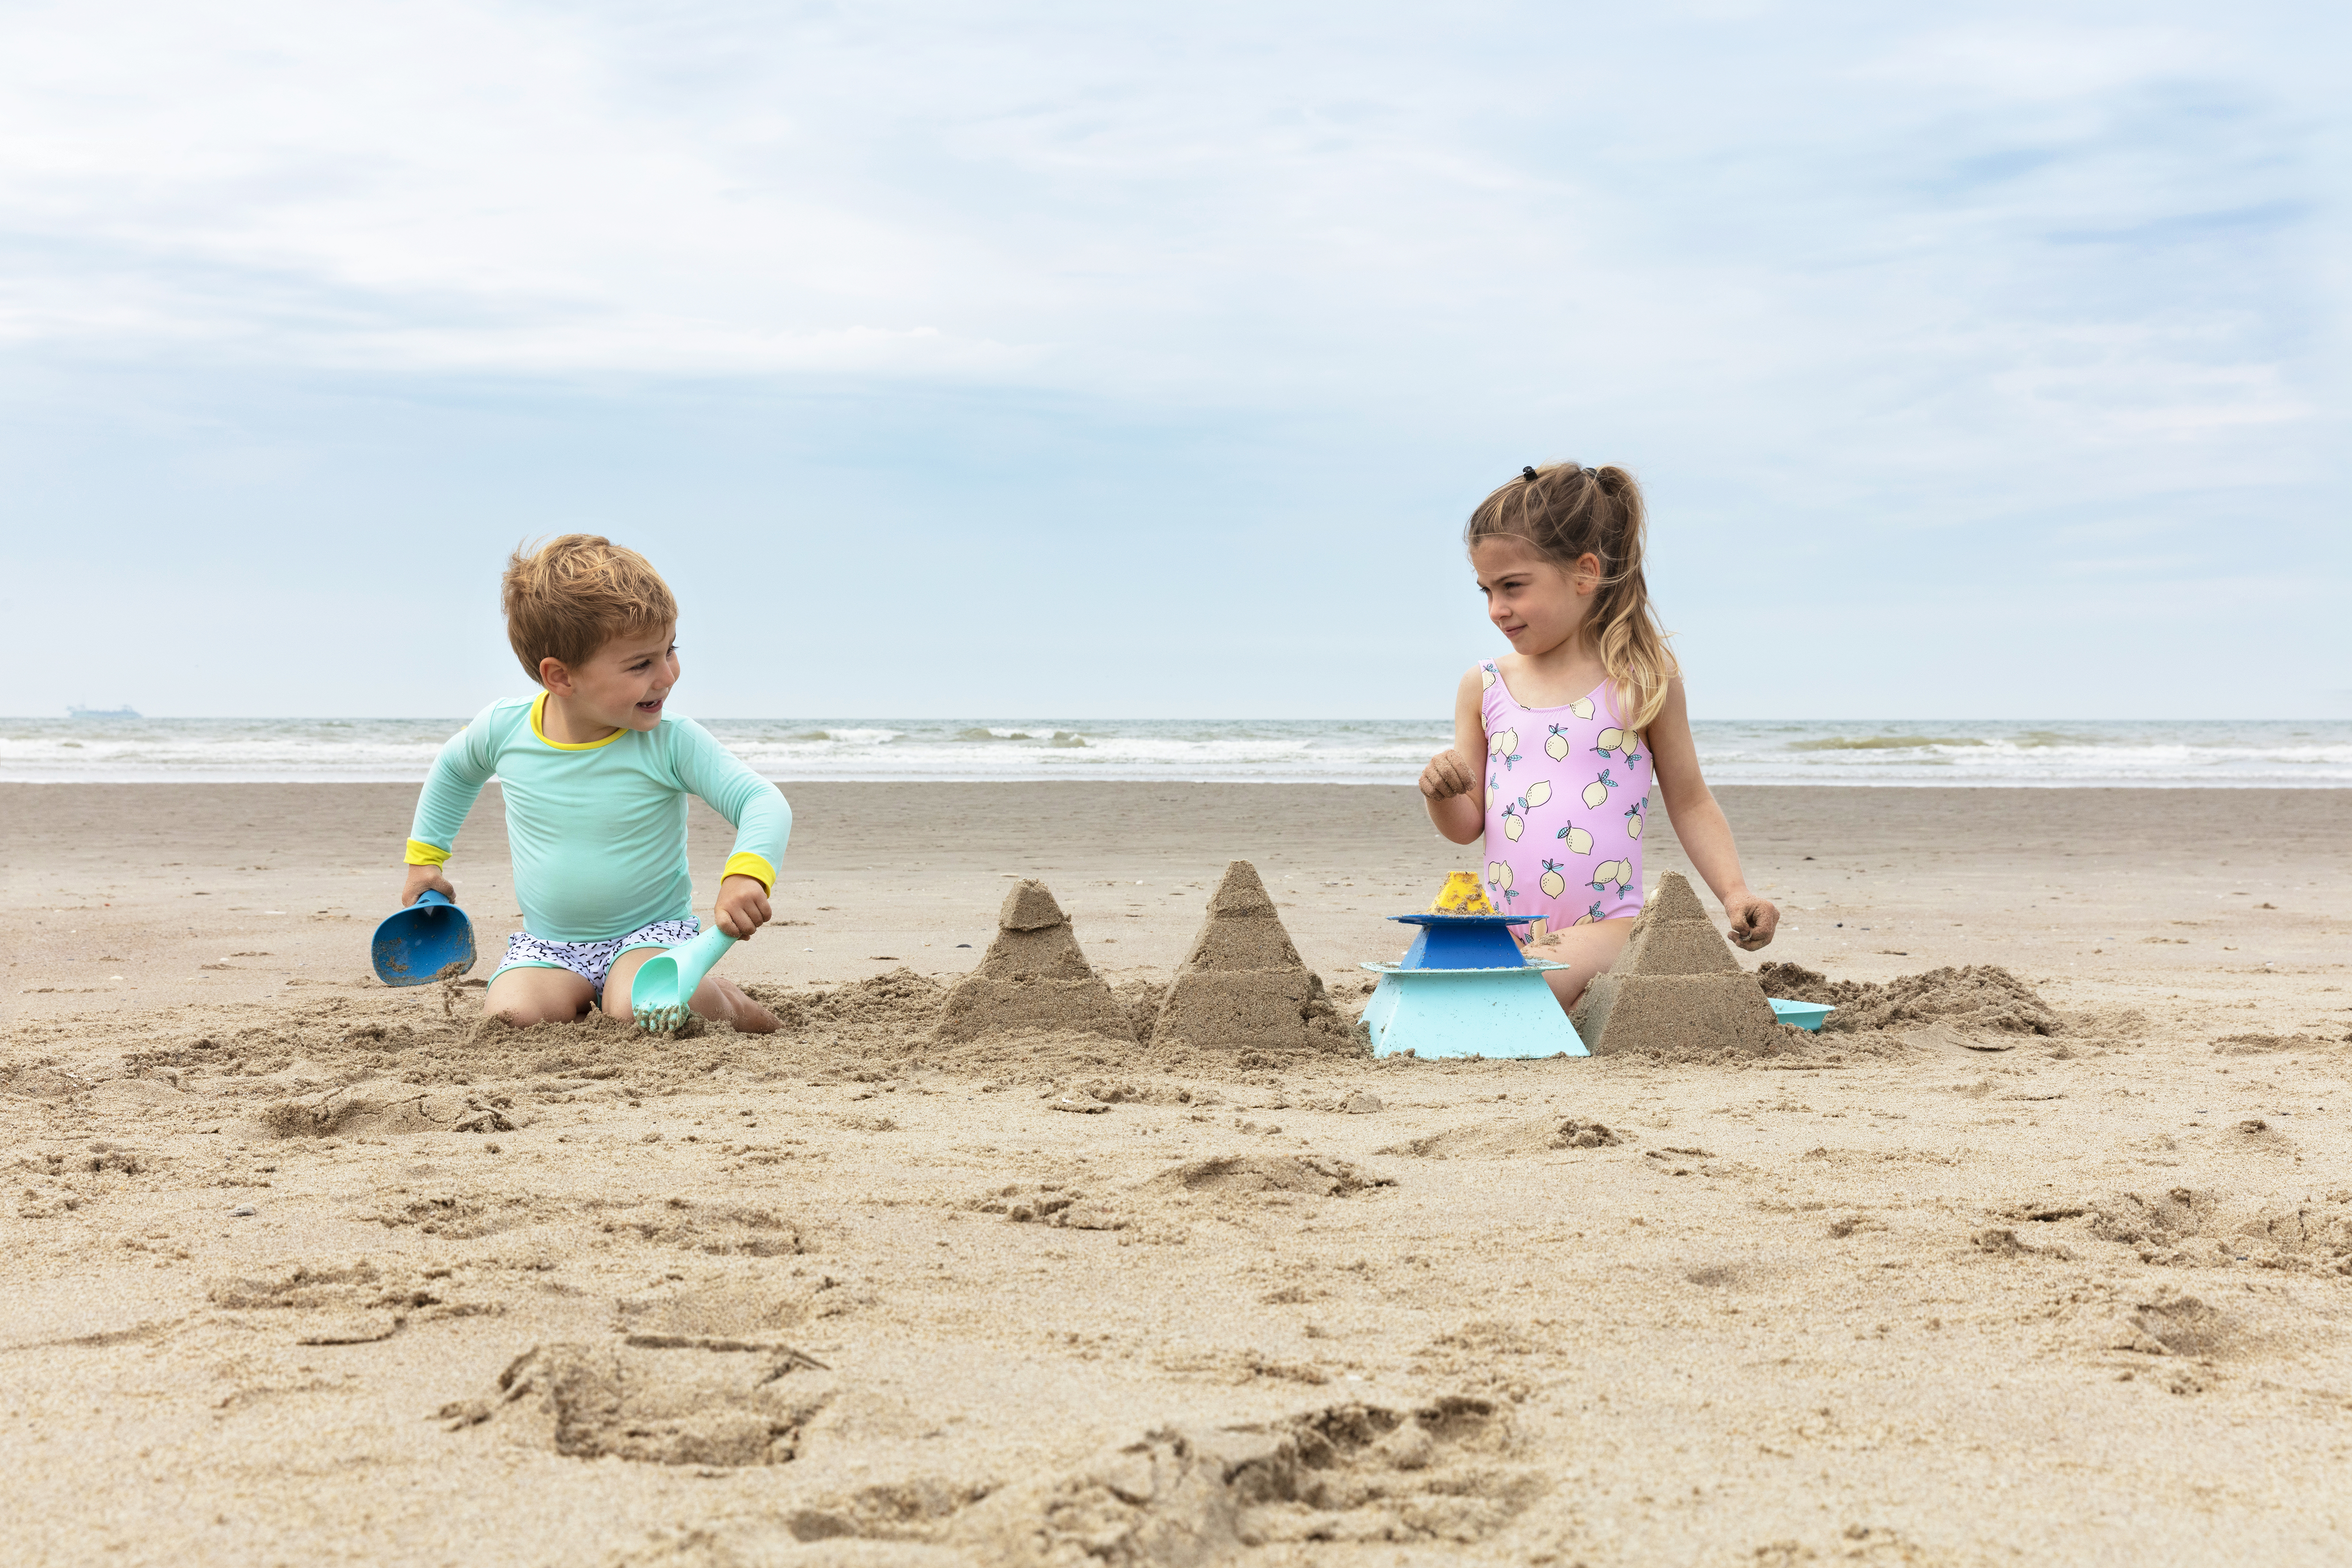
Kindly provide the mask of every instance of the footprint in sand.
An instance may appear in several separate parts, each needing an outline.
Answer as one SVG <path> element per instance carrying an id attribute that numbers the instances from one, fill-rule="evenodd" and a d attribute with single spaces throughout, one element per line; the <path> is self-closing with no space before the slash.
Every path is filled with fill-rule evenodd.
<path id="1" fill-rule="evenodd" d="M 567 1458 L 730 1468 L 786 1464 L 797 1458 L 803 1431 L 833 1396 L 833 1379 L 822 1363 L 774 1340 L 697 1342 L 693 1337 L 651 1335 L 630 1341 L 538 1345 L 518 1357 L 500 1375 L 495 1397 L 446 1404 L 437 1415 L 453 1431 L 495 1419 L 509 1435 Z"/>
<path id="2" fill-rule="evenodd" d="M 1128 1221 L 1108 1203 L 1088 1198 L 1081 1190 L 1055 1184 L 1008 1184 L 962 1205 L 974 1212 L 1003 1215 L 1011 1223 L 1035 1223 L 1059 1228 L 1109 1231 L 1127 1228 Z"/>
<path id="3" fill-rule="evenodd" d="M 1218 1196 L 1280 1192 L 1323 1197 L 1349 1195 L 1373 1188 L 1396 1185 L 1394 1179 L 1362 1171 L 1349 1162 L 1310 1155 L 1297 1157 L 1269 1156 L 1225 1156 L 1186 1163 L 1149 1180 L 1146 1188 Z"/>
<path id="4" fill-rule="evenodd" d="M 1594 1121 L 1575 1118 L 1542 1117 L 1501 1123 L 1475 1123 L 1377 1150 L 1382 1154 L 1436 1159 L 1503 1159 L 1562 1150 L 1583 1150 L 1613 1147 L 1631 1142 L 1633 1134 Z"/>
<path id="5" fill-rule="evenodd" d="M 892 1563 L 1041 1568 L 1065 1563 L 1159 1564 L 1234 1562 L 1255 1549 L 1295 1543 L 1317 1552 L 1406 1542 L 1456 1547 L 1473 1545 L 1498 1533 L 1550 1488 L 1540 1467 L 1525 1463 L 1504 1402 L 1457 1394 L 1407 1407 L 1345 1402 L 1251 1427 L 1167 1427 L 1108 1449 L 1072 1469 L 1015 1479 L 982 1498 L 928 1478 L 873 1486 L 774 1518 L 737 1517 L 698 1527 L 716 1560 L 758 1562 L 796 1559 L 800 1543 L 824 1540 L 887 1542 Z"/>

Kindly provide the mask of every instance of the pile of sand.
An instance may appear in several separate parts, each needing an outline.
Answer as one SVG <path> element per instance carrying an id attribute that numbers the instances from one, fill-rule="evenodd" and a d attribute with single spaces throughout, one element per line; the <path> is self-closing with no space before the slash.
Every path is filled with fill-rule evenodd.
<path id="1" fill-rule="evenodd" d="M 2246 1032 L 2222 1037 L 2214 1043 L 2213 1051 L 2221 1055 L 2252 1055 L 2305 1050 L 2325 1050 L 2338 1043 L 2325 1037 L 2303 1033 L 2282 1035 L 2264 1032 Z M 2344 1037 L 2346 1043 L 2352 1043 L 2352 1033 Z"/>
<path id="2" fill-rule="evenodd" d="M 1714 928 L 1682 875 L 1668 872 L 1641 914 L 1616 964 L 1591 983 L 1572 1018 L 1588 1049 L 1595 1055 L 1621 1051 L 1690 1056 L 1731 1051 L 1768 1051 L 1777 1047 L 1780 1032 L 1761 986 L 1741 969 L 1725 940 Z"/>
<path id="3" fill-rule="evenodd" d="M 1829 1032 L 1893 1028 L 1910 1024 L 1938 1023 L 2011 1033 L 2054 1036 L 2064 1031 L 2058 1016 L 2034 991 L 2004 967 L 1989 965 L 1938 969 L 1879 984 L 1836 981 L 1794 963 L 1767 963 L 1755 976 L 1769 995 L 1835 1006 L 1822 1026 Z"/>
<path id="4" fill-rule="evenodd" d="M 1126 1011 L 1085 958 L 1066 914 L 1042 881 L 1022 880 L 1006 896 L 1000 913 L 1000 927 L 980 966 L 949 991 L 933 1035 L 939 1041 L 954 1042 L 1029 1031 L 1087 1034 L 1131 1041 L 1136 1037 Z"/>
<path id="5" fill-rule="evenodd" d="M 1154 1047 L 1307 1048 L 1355 1052 L 1362 1050 L 1360 1031 L 1339 1016 L 1318 976 L 1304 964 L 1252 864 L 1232 861 L 1210 900 L 1207 918 L 1167 993 L 1151 1037 Z"/>

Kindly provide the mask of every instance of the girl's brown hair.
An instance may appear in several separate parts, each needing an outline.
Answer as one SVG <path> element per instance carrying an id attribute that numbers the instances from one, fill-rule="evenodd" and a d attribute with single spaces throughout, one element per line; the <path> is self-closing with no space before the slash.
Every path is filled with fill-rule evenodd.
<path id="1" fill-rule="evenodd" d="M 538 682 L 541 659 L 551 656 L 575 671 L 616 635 L 676 625 L 677 605 L 666 584 L 645 557 L 602 536 L 574 533 L 515 550 L 502 579 L 502 597 L 511 647 L 532 679 Z"/>
<path id="2" fill-rule="evenodd" d="M 1654 722 L 1680 668 L 1649 605 L 1643 573 L 1646 529 L 1644 504 L 1633 478 L 1618 466 L 1587 468 L 1570 462 L 1528 469 L 1490 494 L 1474 511 L 1465 530 L 1465 546 L 1474 547 L 1482 540 L 1507 536 L 1522 540 L 1549 562 L 1571 572 L 1588 552 L 1599 559 L 1601 580 L 1586 626 L 1615 689 L 1620 721 L 1638 731 Z"/>

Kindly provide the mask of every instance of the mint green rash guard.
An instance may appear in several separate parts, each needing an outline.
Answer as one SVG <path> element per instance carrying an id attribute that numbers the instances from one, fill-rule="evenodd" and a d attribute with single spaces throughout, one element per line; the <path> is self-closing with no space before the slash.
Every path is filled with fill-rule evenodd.
<path id="1" fill-rule="evenodd" d="M 445 862 L 471 806 L 494 773 L 502 784 L 517 896 L 528 934 L 551 942 L 588 942 L 618 939 L 656 921 L 693 918 L 693 887 L 688 865 L 686 796 L 698 795 L 738 829 L 723 874 L 754 875 L 772 889 L 789 837 L 791 816 L 786 799 L 691 720 L 665 717 L 652 731 L 622 731 L 604 741 L 572 746 L 546 740 L 541 724 L 543 695 L 496 701 L 444 745 L 425 782 L 414 819 L 407 854 L 411 865 Z"/>

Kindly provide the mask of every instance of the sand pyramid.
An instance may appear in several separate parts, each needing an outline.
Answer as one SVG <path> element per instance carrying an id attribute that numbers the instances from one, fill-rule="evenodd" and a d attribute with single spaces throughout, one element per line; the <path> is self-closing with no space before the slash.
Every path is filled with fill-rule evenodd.
<path id="1" fill-rule="evenodd" d="M 1181 1044 L 1201 1047 L 1306 1047 L 1345 1048 L 1353 1033 L 1331 1004 L 1319 977 L 1303 963 L 1253 865 L 1240 859 L 1231 863 L 1210 900 L 1206 920 L 1168 992 L 1152 1035 L 1153 1045 Z"/>
<path id="2" fill-rule="evenodd" d="M 1574 1022 L 1588 1049 L 1596 1055 L 1630 1048 L 1681 1054 L 1765 1047 L 1775 1039 L 1779 1026 L 1759 982 L 1740 968 L 1727 942 L 1716 930 L 1684 877 L 1668 872 L 1637 920 L 1624 950 L 1610 970 L 1591 982 L 1577 1009 Z"/>
<path id="3" fill-rule="evenodd" d="M 963 1040 L 1023 1030 L 1072 1031 L 1131 1040 L 1135 1037 L 1128 1016 L 1084 957 L 1066 914 L 1043 882 L 1024 879 L 1009 891 L 1000 912 L 999 931 L 978 968 L 950 989 L 934 1037 L 945 1040 Z"/>

